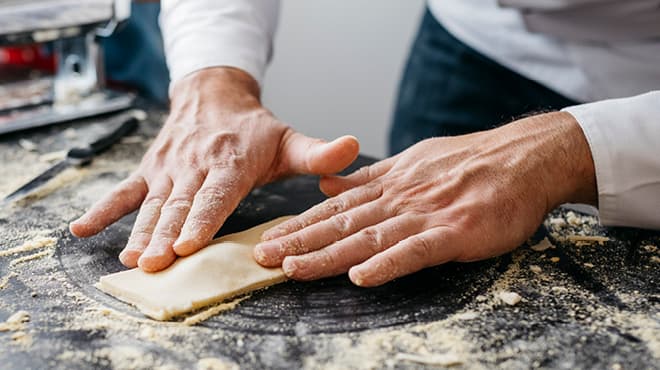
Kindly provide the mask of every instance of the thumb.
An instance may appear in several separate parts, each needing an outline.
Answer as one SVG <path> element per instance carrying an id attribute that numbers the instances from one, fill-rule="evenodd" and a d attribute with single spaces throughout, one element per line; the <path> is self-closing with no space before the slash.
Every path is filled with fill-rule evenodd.
<path id="1" fill-rule="evenodd" d="M 388 172 L 392 168 L 395 158 L 389 158 L 367 166 L 365 166 L 352 173 L 347 176 L 323 176 L 320 181 L 319 185 L 322 192 L 328 196 L 331 197 L 335 196 L 348 190 L 365 184 L 372 181 Z"/>
<path id="2" fill-rule="evenodd" d="M 297 132 L 291 131 L 291 134 L 284 138 L 281 161 L 286 164 L 288 168 L 286 172 L 295 173 L 323 175 L 336 173 L 348 167 L 357 157 L 359 153 L 359 142 L 354 136 L 343 136 L 331 142 L 326 142 L 320 139 L 311 138 Z"/>

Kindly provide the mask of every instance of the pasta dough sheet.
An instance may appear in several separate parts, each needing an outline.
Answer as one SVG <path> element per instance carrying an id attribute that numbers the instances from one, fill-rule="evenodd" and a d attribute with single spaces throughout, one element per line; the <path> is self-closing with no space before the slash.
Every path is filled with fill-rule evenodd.
<path id="1" fill-rule="evenodd" d="M 155 273 L 146 273 L 138 268 L 107 275 L 100 278 L 97 288 L 123 301 L 135 306 L 144 314 L 157 320 L 165 320 L 212 304 L 221 302 L 235 296 L 285 281 L 286 277 L 281 268 L 263 268 L 253 258 L 253 247 L 259 243 L 262 232 L 292 217 L 287 215 L 242 232 L 228 235 L 214 240 L 205 248 L 189 256 L 180 258 L 165 270 Z"/>

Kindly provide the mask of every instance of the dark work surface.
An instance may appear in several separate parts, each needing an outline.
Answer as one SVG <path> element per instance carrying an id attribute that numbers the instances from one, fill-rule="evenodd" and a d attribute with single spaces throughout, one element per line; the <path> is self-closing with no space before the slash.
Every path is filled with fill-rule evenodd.
<path id="1" fill-rule="evenodd" d="M 549 237 L 557 247 L 538 253 L 525 246 L 511 254 L 482 262 L 435 267 L 375 289 L 357 288 L 344 276 L 309 283 L 287 282 L 253 294 L 234 309 L 214 317 L 195 327 L 158 323 L 143 317 L 137 310 L 98 291 L 93 286 L 100 276 L 123 269 L 116 257 L 128 238 L 135 214 L 130 215 L 97 236 L 78 240 L 69 234 L 66 225 L 134 168 L 163 116 L 153 111 L 148 122 L 142 126 L 136 137 L 115 146 L 84 171 L 75 173 L 44 193 L 0 210 L 0 252 L 44 235 L 58 238 L 54 255 L 11 266 L 11 259 L 39 251 L 0 257 L 0 278 L 11 276 L 0 292 L 0 322 L 21 309 L 32 317 L 23 329 L 0 333 L 0 368 L 194 368 L 206 358 L 247 368 L 404 368 L 425 366 L 396 357 L 399 353 L 452 355 L 458 358 L 458 368 L 625 368 L 657 368 L 660 328 L 658 282 L 658 233 L 637 230 L 604 230 L 587 217 L 574 218 L 565 211 L 558 210 L 534 238 Z M 324 199 L 315 176 L 297 177 L 255 189 L 228 220 L 219 234 L 241 230 L 282 215 L 299 213 Z M 38 159 L 38 153 L 25 151 L 16 142 L 25 137 L 40 145 L 40 154 L 68 147 L 103 129 L 102 124 L 77 123 L 0 137 L 0 159 L 3 164 L 0 193 L 9 193 L 15 184 L 49 166 Z M 610 242 L 580 246 L 562 239 L 563 235 L 584 232 L 594 235 L 609 235 Z M 524 299 L 514 307 L 502 304 L 497 297 L 499 291 L 516 291 Z M 348 171 L 374 161 L 363 156 Z M 21 331 L 32 338 L 30 343 L 12 337 Z"/>

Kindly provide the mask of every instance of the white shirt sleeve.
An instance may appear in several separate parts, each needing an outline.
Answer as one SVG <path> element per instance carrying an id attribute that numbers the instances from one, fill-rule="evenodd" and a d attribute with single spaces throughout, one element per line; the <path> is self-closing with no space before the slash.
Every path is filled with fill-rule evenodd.
<path id="1" fill-rule="evenodd" d="M 267 64 L 271 58 L 273 39 L 277 24 L 280 0 L 161 0 L 160 21 L 167 60 L 172 83 L 195 71 L 213 66 L 225 66 L 238 68 L 247 72 L 261 84 Z"/>
<path id="2" fill-rule="evenodd" d="M 563 109 L 575 117 L 582 129 L 590 146 L 595 167 L 598 193 L 600 221 L 605 226 L 625 226 L 655 229 L 660 229 L 660 90 L 645 94 L 628 98 L 608 100 L 570 107 Z"/>

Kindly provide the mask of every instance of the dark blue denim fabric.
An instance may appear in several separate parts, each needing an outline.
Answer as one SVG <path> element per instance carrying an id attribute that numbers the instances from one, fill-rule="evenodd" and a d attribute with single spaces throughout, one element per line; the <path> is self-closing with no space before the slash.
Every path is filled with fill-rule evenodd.
<path id="1" fill-rule="evenodd" d="M 107 78 L 112 81 L 122 82 L 136 88 L 143 97 L 162 104 L 167 104 L 168 98 L 169 72 L 166 64 L 162 39 L 158 23 L 158 17 L 160 9 L 160 2 L 133 2 L 131 9 L 131 18 L 124 24 L 110 37 L 102 40 L 104 51 L 104 60 Z"/>
<path id="2" fill-rule="evenodd" d="M 459 135 L 492 128 L 509 122 L 521 116 L 535 112 L 560 109 L 577 103 L 500 65 L 467 46 L 450 34 L 427 9 L 423 18 L 409 57 L 399 89 L 398 100 L 395 107 L 389 142 L 391 154 L 395 154 L 424 139 L 432 137 Z"/>

